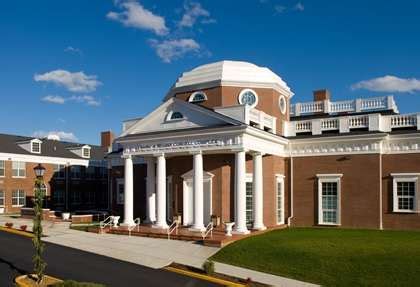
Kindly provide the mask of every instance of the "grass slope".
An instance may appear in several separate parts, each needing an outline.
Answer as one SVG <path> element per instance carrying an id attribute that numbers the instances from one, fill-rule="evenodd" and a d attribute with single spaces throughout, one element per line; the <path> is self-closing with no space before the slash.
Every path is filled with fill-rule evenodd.
<path id="1" fill-rule="evenodd" d="M 212 260 L 248 268 L 287 277 L 328 286 L 420 286 L 420 232 L 412 231 L 386 231 L 306 228 L 295 228 L 273 231 L 265 234 L 248 238 L 229 245 L 213 256 Z"/>

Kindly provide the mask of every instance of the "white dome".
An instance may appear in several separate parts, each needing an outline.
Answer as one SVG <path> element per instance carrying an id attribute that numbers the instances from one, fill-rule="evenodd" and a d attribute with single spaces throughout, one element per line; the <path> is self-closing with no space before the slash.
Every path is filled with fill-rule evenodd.
<path id="1" fill-rule="evenodd" d="M 170 95 L 179 90 L 182 90 L 183 87 L 196 86 L 200 88 L 219 85 L 230 86 L 240 86 L 268 88 L 272 88 L 289 96 L 293 95 L 290 89 L 284 81 L 276 74 L 266 67 L 260 67 L 251 63 L 239 61 L 222 61 L 203 65 L 183 73 L 181 77 L 179 77 L 169 93 Z"/>

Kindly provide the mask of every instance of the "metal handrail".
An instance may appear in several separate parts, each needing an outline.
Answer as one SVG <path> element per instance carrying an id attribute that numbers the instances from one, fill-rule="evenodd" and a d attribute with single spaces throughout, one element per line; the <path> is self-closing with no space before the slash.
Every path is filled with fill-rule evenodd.
<path id="1" fill-rule="evenodd" d="M 135 228 L 137 227 L 137 232 L 139 232 L 139 226 L 141 222 L 140 218 L 138 218 L 134 219 L 134 221 L 135 225 L 131 226 L 128 227 L 129 235 L 130 237 L 131 235 L 131 231 Z"/>
<path id="2" fill-rule="evenodd" d="M 105 228 L 106 226 L 114 224 L 113 223 L 113 217 L 115 216 L 109 216 L 102 221 L 100 221 L 100 228 L 101 230 Z"/>
<path id="3" fill-rule="evenodd" d="M 202 236 L 203 240 L 206 238 L 209 233 L 210 233 L 210 237 L 212 238 L 214 226 L 213 227 L 213 222 L 210 222 L 206 227 L 206 229 L 202 232 Z"/>
<path id="4" fill-rule="evenodd" d="M 168 240 L 170 240 L 170 236 L 175 230 L 177 235 L 178 235 L 178 228 L 179 224 L 178 220 L 176 220 L 168 227 L 167 232 Z"/>

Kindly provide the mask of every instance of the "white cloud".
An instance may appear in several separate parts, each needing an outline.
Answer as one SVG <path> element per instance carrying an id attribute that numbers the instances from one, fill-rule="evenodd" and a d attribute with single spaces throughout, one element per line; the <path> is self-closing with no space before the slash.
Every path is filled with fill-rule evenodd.
<path id="1" fill-rule="evenodd" d="M 64 104 L 66 100 L 64 97 L 55 95 L 48 95 L 40 99 L 42 100 L 42 101 L 55 104 Z"/>
<path id="2" fill-rule="evenodd" d="M 420 80 L 413 78 L 400 78 L 391 75 L 387 75 L 383 77 L 374 78 L 369 80 L 361 81 L 351 86 L 352 89 L 363 89 L 378 92 L 398 92 L 402 93 L 406 92 L 411 93 L 411 92 L 420 91 Z"/>
<path id="3" fill-rule="evenodd" d="M 78 138 L 72 132 L 56 131 L 50 131 L 48 132 L 40 130 L 41 131 L 36 131 L 33 133 L 33 137 L 42 138 L 55 137 L 62 141 L 78 142 Z"/>
<path id="4" fill-rule="evenodd" d="M 65 48 L 64 51 L 65 52 L 71 53 L 74 54 L 82 55 L 82 51 L 78 48 L 72 47 L 73 46 L 69 46 Z"/>
<path id="5" fill-rule="evenodd" d="M 73 101 L 78 103 L 82 103 L 86 104 L 90 106 L 100 106 L 100 101 L 96 99 L 92 96 L 88 95 L 85 95 L 81 96 L 73 96 L 67 99 L 70 101 Z"/>
<path id="6" fill-rule="evenodd" d="M 73 102 L 78 103 L 85 104 L 89 106 L 100 106 L 101 102 L 97 99 L 94 97 L 90 95 L 74 95 L 70 97 L 64 98 L 66 97 L 51 95 L 49 95 L 42 98 L 41 97 L 41 101 L 42 101 L 54 104 L 64 104 L 67 102 Z"/>
<path id="7" fill-rule="evenodd" d="M 96 90 L 102 83 L 97 80 L 97 75 L 86 75 L 83 71 L 74 73 L 64 70 L 59 69 L 53 71 L 42 74 L 34 74 L 34 80 L 38 82 L 42 81 L 56 84 L 56 85 L 64 87 L 72 92 L 91 92 Z"/>
<path id="8" fill-rule="evenodd" d="M 156 35 L 164 35 L 168 34 L 169 30 L 166 26 L 164 17 L 159 16 L 154 14 L 150 11 L 146 9 L 139 3 L 135 1 L 126 1 L 122 2 L 117 2 L 118 6 L 124 11 L 118 12 L 114 12 L 112 11 L 107 14 L 107 18 L 116 21 L 121 22 L 124 26 L 137 28 L 138 29 L 149 30 L 153 31 Z"/>
<path id="9" fill-rule="evenodd" d="M 165 63 L 169 63 L 174 60 L 183 57 L 186 53 L 193 52 L 198 53 L 200 50 L 200 46 L 195 40 L 191 39 L 183 39 L 169 40 L 159 41 L 153 38 L 150 42 L 151 46 L 155 49 L 157 54 Z"/>
<path id="10" fill-rule="evenodd" d="M 305 7 L 304 6 L 301 2 L 299 2 L 294 6 L 294 10 L 299 11 L 304 11 Z"/>
<path id="11" fill-rule="evenodd" d="M 204 24 L 216 23 L 216 19 L 210 18 L 210 12 L 203 8 L 200 3 L 187 1 L 186 3 L 185 1 L 184 8 L 185 12 L 181 20 L 178 24 L 181 27 L 193 27 L 199 18 L 203 18 L 200 22 Z"/>
<path id="12" fill-rule="evenodd" d="M 282 5 L 276 5 L 275 4 L 274 9 L 277 13 L 282 13 L 286 11 L 286 7 Z"/>

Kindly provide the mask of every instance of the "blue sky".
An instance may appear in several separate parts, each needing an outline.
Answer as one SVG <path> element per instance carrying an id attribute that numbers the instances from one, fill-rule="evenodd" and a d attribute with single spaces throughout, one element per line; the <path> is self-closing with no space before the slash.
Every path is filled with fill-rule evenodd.
<path id="1" fill-rule="evenodd" d="M 259 0 L 229 1 L 206 0 L 188 1 L 167 1 L 47 0 L 42 1 L 2 1 L 0 12 L 0 64 L 1 132 L 26 135 L 44 135 L 50 132 L 59 132 L 63 137 L 89 143 L 99 143 L 99 131 L 111 129 L 118 134 L 123 119 L 144 116 L 160 103 L 169 88 L 181 73 L 202 64 L 226 59 L 248 61 L 270 68 L 284 79 L 295 93 L 294 101 L 310 101 L 314 89 L 329 88 L 335 100 L 394 94 L 403 113 L 420 111 L 420 1 L 399 1 Z"/>

